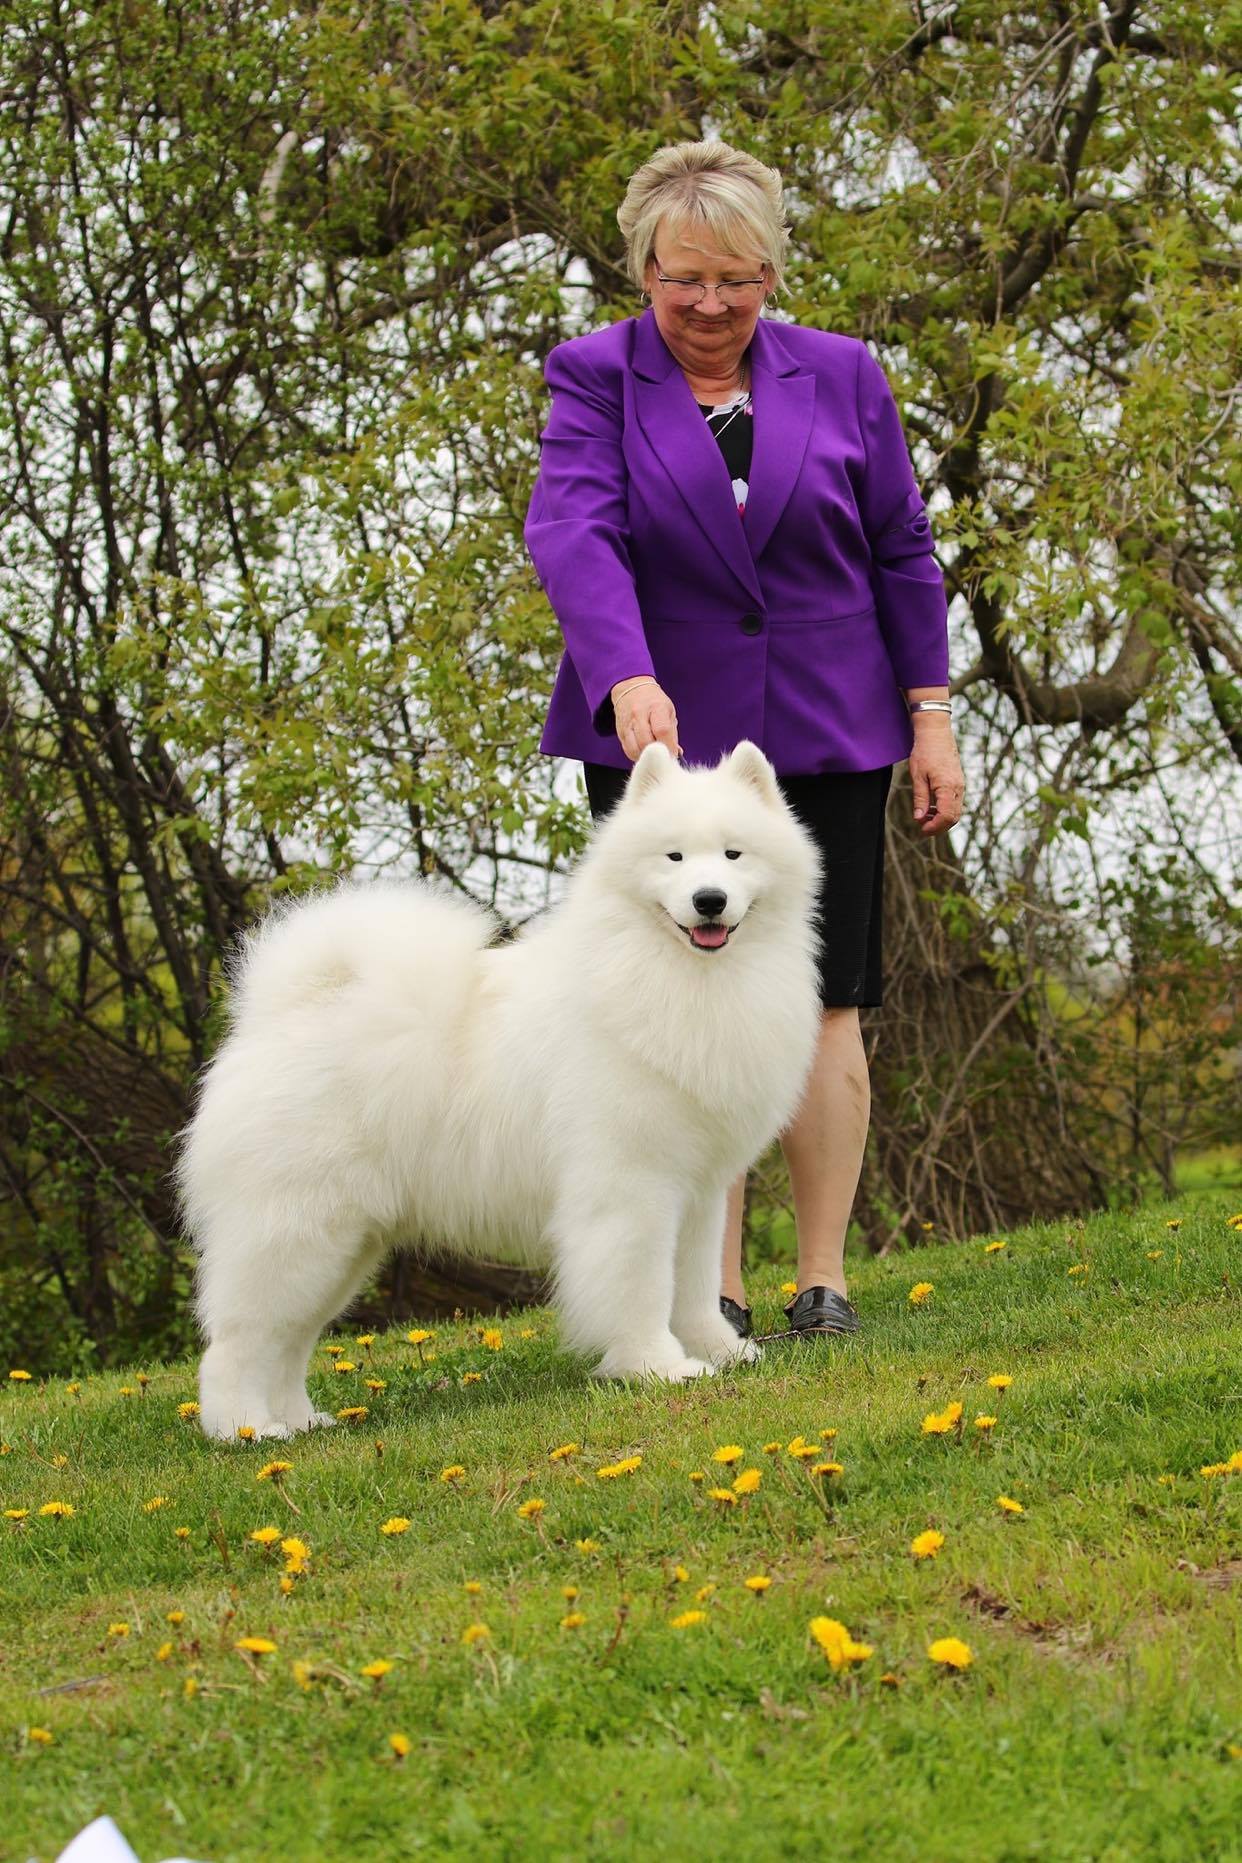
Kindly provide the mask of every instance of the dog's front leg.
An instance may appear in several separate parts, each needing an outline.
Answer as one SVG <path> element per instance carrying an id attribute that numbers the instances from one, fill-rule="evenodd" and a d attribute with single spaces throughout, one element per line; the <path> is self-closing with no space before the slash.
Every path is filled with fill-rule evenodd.
<path id="1" fill-rule="evenodd" d="M 646 1376 L 681 1381 L 711 1373 L 711 1364 L 685 1349 L 671 1325 L 678 1230 L 684 1207 L 684 1193 L 670 1179 L 636 1171 L 628 1160 L 624 1170 L 612 1169 L 599 1159 L 589 1181 L 579 1172 L 563 1187 L 550 1225 L 557 1303 L 567 1344 L 578 1351 L 603 1354 L 595 1375 L 620 1378 Z"/>
<path id="2" fill-rule="evenodd" d="M 686 1210 L 681 1224 L 676 1257 L 672 1327 L 687 1353 L 720 1364 L 757 1360 L 762 1354 L 753 1340 L 740 1338 L 720 1310 L 721 1268 L 728 1193 L 723 1189 L 693 1202 Z"/>

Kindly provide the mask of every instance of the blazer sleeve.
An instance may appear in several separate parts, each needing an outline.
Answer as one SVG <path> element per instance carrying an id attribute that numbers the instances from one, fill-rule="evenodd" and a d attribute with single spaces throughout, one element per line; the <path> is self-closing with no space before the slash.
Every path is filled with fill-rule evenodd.
<path id="1" fill-rule="evenodd" d="M 859 511 L 872 556 L 872 583 L 880 626 L 900 687 L 948 684 L 947 604 L 942 573 L 935 561 L 930 523 L 913 473 L 899 413 L 884 371 L 860 340 L 858 347 L 857 408 L 865 461 Z"/>
<path id="2" fill-rule="evenodd" d="M 626 470 L 621 448 L 622 411 L 571 343 L 554 346 L 544 362 L 544 376 L 554 398 L 540 441 L 540 465 L 524 527 L 524 540 L 542 586 L 555 613 L 597 733 L 606 738 L 616 731 L 610 688 L 620 680 L 655 672 L 643 629 L 628 545 Z"/>

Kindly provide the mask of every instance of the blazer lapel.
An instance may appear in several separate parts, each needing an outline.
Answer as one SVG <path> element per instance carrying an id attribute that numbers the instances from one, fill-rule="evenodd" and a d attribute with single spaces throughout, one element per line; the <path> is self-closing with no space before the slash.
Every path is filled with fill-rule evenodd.
<path id="1" fill-rule="evenodd" d="M 753 423 L 753 455 L 745 517 L 739 518 L 726 463 L 685 378 L 659 332 L 650 307 L 637 319 L 632 359 L 637 417 L 672 485 L 708 540 L 757 604 L 764 601 L 755 562 L 768 541 L 793 490 L 806 448 L 814 406 L 814 376 L 799 369 L 763 317 L 757 322 L 751 343 Z"/>

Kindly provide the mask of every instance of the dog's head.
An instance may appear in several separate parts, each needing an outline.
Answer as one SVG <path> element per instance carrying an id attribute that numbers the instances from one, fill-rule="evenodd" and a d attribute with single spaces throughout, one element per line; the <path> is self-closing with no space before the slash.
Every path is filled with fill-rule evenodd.
<path id="1" fill-rule="evenodd" d="M 636 760 L 620 803 L 600 826 L 596 846 L 614 874 L 624 869 L 627 889 L 666 924 L 669 934 L 706 958 L 725 949 L 734 937 L 746 937 L 746 918 L 761 909 L 766 921 L 806 920 L 819 882 L 820 860 L 814 841 L 787 805 L 769 760 L 753 742 L 744 739 L 714 766 L 683 767 L 661 743 L 650 743 Z"/>

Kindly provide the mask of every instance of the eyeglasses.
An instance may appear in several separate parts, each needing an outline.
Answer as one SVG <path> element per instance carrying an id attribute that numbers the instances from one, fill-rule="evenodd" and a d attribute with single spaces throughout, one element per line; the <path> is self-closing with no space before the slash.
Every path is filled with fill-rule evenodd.
<path id="1" fill-rule="evenodd" d="M 701 303 L 710 287 L 702 282 L 669 277 L 660 270 L 657 258 L 657 278 L 669 302 L 684 306 L 696 306 Z M 728 307 L 746 306 L 754 302 L 756 296 L 766 285 L 766 265 L 760 278 L 745 280 L 729 280 L 715 284 L 714 288 L 722 304 Z"/>

